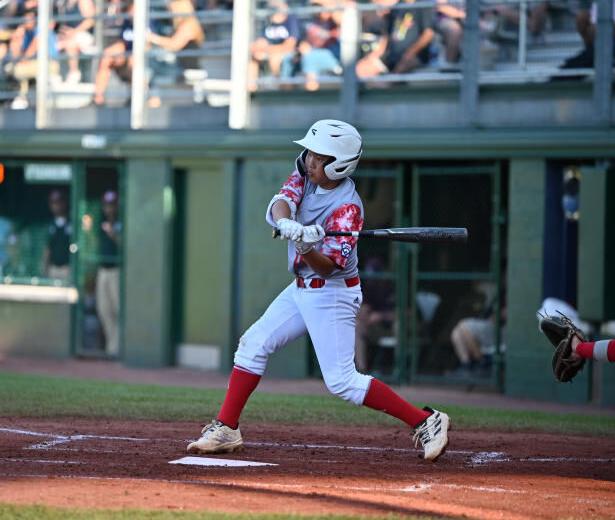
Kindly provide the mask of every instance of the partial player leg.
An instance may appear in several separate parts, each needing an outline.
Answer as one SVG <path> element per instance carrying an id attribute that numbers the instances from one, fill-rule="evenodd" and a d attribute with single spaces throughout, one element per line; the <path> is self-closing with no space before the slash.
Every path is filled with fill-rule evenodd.
<path id="1" fill-rule="evenodd" d="M 424 459 L 434 461 L 443 454 L 448 444 L 448 431 L 450 427 L 450 420 L 447 414 L 427 407 L 421 410 L 405 400 L 384 383 L 374 378 L 371 382 L 363 404 L 368 407 L 386 413 L 403 421 L 414 429 L 414 437 L 415 447 L 422 446 L 424 450 Z"/>
<path id="2" fill-rule="evenodd" d="M 319 364 L 327 387 L 334 394 L 357 405 L 364 405 L 396 417 L 415 429 L 415 441 L 425 449 L 425 459 L 434 460 L 442 454 L 448 443 L 449 418 L 446 414 L 429 409 L 422 410 L 407 402 L 384 383 L 358 372 L 354 362 L 356 317 L 362 300 L 360 288 L 330 287 L 324 289 L 304 289 L 297 292 L 297 305 L 304 319 L 315 349 Z"/>
<path id="3" fill-rule="evenodd" d="M 235 365 L 231 373 L 228 388 L 224 402 L 216 418 L 202 430 L 201 438 L 189 444 L 187 449 L 189 453 L 217 453 L 233 451 L 241 448 L 243 444 L 238 425 L 241 413 L 250 396 L 256 388 L 266 368 L 268 357 L 288 343 L 306 333 L 306 327 L 292 297 L 295 287 L 292 283 L 272 302 L 261 318 L 254 323 L 241 337 L 234 359 Z"/>
<path id="4" fill-rule="evenodd" d="M 615 362 L 615 340 L 604 340 L 593 342 L 582 342 L 579 338 L 575 336 L 572 341 L 572 347 L 577 356 L 586 359 L 593 359 L 597 361 L 608 362 Z"/>

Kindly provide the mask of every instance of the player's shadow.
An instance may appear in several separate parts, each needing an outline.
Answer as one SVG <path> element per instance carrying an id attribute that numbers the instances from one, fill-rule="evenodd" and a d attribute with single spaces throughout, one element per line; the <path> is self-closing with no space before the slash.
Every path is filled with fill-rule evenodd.
<path id="1" fill-rule="evenodd" d="M 328 494 L 315 492 L 303 493 L 292 491 L 268 489 L 264 489 L 258 486 L 253 486 L 242 484 L 208 483 L 207 487 L 222 489 L 231 489 L 235 492 L 239 492 L 243 491 L 272 497 L 276 496 L 288 500 L 296 500 L 317 501 L 322 504 L 329 504 L 332 506 L 351 508 L 362 510 L 367 514 L 411 515 L 417 517 L 433 518 L 435 514 L 439 518 L 459 518 L 459 515 L 446 515 L 439 512 L 422 510 L 414 507 L 407 507 L 383 503 L 376 503 L 368 500 L 357 498 L 333 496 Z M 331 488 L 335 489 L 334 484 Z"/>

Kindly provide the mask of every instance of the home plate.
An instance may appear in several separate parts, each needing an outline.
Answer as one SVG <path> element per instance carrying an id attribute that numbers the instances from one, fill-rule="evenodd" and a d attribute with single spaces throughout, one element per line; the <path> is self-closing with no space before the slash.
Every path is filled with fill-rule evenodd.
<path id="1" fill-rule="evenodd" d="M 277 466 L 277 464 L 238 460 L 217 458 L 197 457 L 187 456 L 180 459 L 168 462 L 171 464 L 193 465 L 202 466 L 234 467 L 259 466 Z"/>

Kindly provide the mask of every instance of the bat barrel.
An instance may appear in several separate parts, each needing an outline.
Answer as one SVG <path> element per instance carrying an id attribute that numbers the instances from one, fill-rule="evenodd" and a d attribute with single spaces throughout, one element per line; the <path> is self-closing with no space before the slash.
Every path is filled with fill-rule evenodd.
<path id="1" fill-rule="evenodd" d="M 360 236 L 372 237 L 397 241 L 417 243 L 435 243 L 466 242 L 468 238 L 467 228 L 424 227 L 415 227 L 413 228 L 402 228 L 380 229 L 369 231 L 361 232 Z"/>

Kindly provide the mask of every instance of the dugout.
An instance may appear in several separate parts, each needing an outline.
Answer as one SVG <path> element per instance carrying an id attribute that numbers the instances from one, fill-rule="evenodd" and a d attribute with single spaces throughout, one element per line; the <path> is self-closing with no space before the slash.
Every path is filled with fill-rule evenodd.
<path id="1" fill-rule="evenodd" d="M 118 191 L 123 232 L 120 256 L 120 362 L 133 366 L 167 366 L 175 363 L 228 372 L 238 336 L 253 322 L 288 280 L 283 243 L 271 241 L 261 213 L 271 194 L 286 175 L 296 152 L 288 137 L 302 130 L 273 132 L 233 132 L 117 133 L 108 136 L 110 143 L 102 149 L 84 148 L 80 132 L 42 132 L 29 136 L 9 136 L 2 143 L 1 218 L 12 214 L 38 230 L 25 276 L 4 279 L 0 289 L 1 348 L 11 354 L 59 357 L 101 355 L 103 350 L 84 343 L 86 327 L 95 328 L 87 302 L 99 257 L 95 238 L 82 227 L 89 214 L 95 227 L 103 194 L 110 189 Z M 581 312 L 597 324 L 613 318 L 608 291 L 600 291 L 590 273 L 600 273 L 607 288 L 612 191 L 609 157 L 613 149 L 609 134 L 587 136 L 581 142 L 574 132 L 537 132 L 530 147 L 525 134 L 506 132 L 506 149 L 494 130 L 487 133 L 475 130 L 461 142 L 458 132 L 440 132 L 428 143 L 412 132 L 365 130 L 365 140 L 371 144 L 356 180 L 366 204 L 370 226 L 409 225 L 465 225 L 481 232 L 468 250 L 442 250 L 385 244 L 362 245 L 363 281 L 392 296 L 395 325 L 376 339 L 377 349 L 371 353 L 371 368 L 390 381 L 479 387 L 518 396 L 572 402 L 613 403 L 611 367 L 591 367 L 573 386 L 551 383 L 549 350 L 537 329 L 534 315 L 549 285 L 554 286 L 554 270 L 576 273 L 576 295 Z M 435 293 L 450 305 L 439 323 L 453 322 L 462 297 L 473 284 L 492 282 L 499 311 L 506 297 L 506 326 L 494 352 L 493 369 L 485 380 L 461 381 L 450 376 L 454 360 L 436 364 L 451 352 L 443 326 L 424 327 L 425 302 L 416 304 L 418 293 Z M 72 277 L 65 283 L 43 279 L 38 262 L 43 246 L 40 237 L 49 218 L 46 205 L 49 190 L 59 187 L 69 195 L 72 224 L 77 228 L 70 259 Z M 577 263 L 554 267 L 553 258 L 565 258 L 563 250 L 554 255 L 558 211 L 565 169 L 573 166 L 593 180 L 581 185 L 581 207 L 576 248 Z M 298 342 L 272 360 L 269 375 L 303 377 L 318 374 L 307 342 Z M 373 255 L 385 260 L 368 263 Z M 590 262 L 606 259 L 599 267 Z M 469 196 L 473 204 L 461 204 Z"/>

